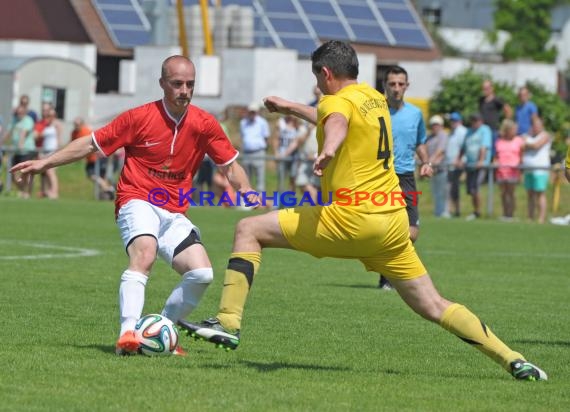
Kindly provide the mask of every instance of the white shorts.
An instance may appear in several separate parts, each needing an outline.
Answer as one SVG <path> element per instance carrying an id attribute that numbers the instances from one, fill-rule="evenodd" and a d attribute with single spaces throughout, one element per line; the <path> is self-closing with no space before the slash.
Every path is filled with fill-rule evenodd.
<path id="1" fill-rule="evenodd" d="M 192 223 L 187 217 L 179 213 L 172 213 L 142 200 L 131 200 L 120 208 L 117 219 L 117 223 L 125 248 L 137 237 L 143 235 L 150 235 L 156 238 L 158 243 L 158 254 L 171 265 L 175 249 L 189 236 L 192 231 L 195 231 L 199 240 L 201 239 L 199 228 Z"/>

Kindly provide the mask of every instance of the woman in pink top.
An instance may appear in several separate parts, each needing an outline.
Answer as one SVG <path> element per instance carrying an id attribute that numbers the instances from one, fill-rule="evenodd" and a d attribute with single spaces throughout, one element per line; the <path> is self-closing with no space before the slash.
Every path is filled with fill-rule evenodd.
<path id="1" fill-rule="evenodd" d="M 503 212 L 502 220 L 508 221 L 512 221 L 515 208 L 515 198 L 514 193 L 516 185 L 519 183 L 521 174 L 519 169 L 522 159 L 524 145 L 524 141 L 522 137 L 516 136 L 517 128 L 517 124 L 513 121 L 509 119 L 505 119 L 502 123 L 499 132 L 499 138 L 496 143 L 495 163 L 498 167 L 496 173 L 496 179 L 500 187 Z"/>

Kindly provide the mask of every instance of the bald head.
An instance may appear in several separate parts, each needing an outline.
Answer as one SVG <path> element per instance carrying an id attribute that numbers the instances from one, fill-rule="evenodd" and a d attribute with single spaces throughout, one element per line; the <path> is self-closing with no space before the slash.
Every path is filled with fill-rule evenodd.
<path id="1" fill-rule="evenodd" d="M 161 71 L 161 77 L 159 81 L 160 85 L 164 92 L 164 101 L 170 114 L 178 119 L 185 111 L 192 98 L 195 84 L 195 66 L 188 58 L 178 55 L 168 57 L 163 63 Z"/>
<path id="2" fill-rule="evenodd" d="M 192 71 L 195 71 L 193 62 L 189 59 L 183 56 L 179 55 L 173 55 L 164 60 L 161 70 L 161 78 L 166 79 L 172 76 L 173 72 L 182 69 L 188 69 L 190 66 Z"/>

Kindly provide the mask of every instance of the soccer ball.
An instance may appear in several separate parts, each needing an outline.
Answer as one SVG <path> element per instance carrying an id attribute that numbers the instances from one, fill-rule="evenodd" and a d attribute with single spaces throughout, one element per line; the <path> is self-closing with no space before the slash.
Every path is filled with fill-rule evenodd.
<path id="1" fill-rule="evenodd" d="M 150 314 L 141 318 L 137 323 L 135 327 L 135 335 L 138 339 L 140 343 L 140 351 L 144 354 L 148 356 L 167 355 L 171 355 L 176 348 L 178 343 L 178 333 L 173 323 L 167 318 L 158 314 Z"/>

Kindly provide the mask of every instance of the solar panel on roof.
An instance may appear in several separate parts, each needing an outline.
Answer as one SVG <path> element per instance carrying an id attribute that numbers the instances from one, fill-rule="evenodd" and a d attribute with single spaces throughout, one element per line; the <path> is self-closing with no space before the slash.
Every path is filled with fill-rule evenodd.
<path id="1" fill-rule="evenodd" d="M 300 55 L 309 56 L 315 50 L 317 46 L 313 40 L 305 38 L 300 38 L 280 37 L 285 47 L 290 48 L 297 51 Z"/>
<path id="2" fill-rule="evenodd" d="M 120 48 L 131 48 L 135 46 L 148 44 L 151 39 L 151 28 L 149 23 L 140 6 L 136 0 L 91 0 L 94 6 L 100 15 L 102 22 L 106 27 L 116 46 Z"/>
<path id="3" fill-rule="evenodd" d="M 386 36 L 380 27 L 376 25 L 370 25 L 356 24 L 352 23 L 351 27 L 357 37 L 358 41 L 366 43 L 387 45 L 389 44 L 388 40 Z"/>
<path id="4" fill-rule="evenodd" d="M 372 14 L 371 10 L 365 2 L 362 2 L 365 4 L 357 5 L 353 5 L 339 4 L 340 8 L 346 17 L 350 19 L 351 18 L 367 20 L 367 21 L 371 20 Z"/>
<path id="5" fill-rule="evenodd" d="M 290 18 L 283 18 L 269 17 L 269 19 L 275 30 L 276 30 L 280 33 L 297 33 L 301 35 L 308 36 L 307 30 L 302 21 L 298 19 Z"/>
<path id="6" fill-rule="evenodd" d="M 312 19 L 312 23 L 320 38 L 326 39 L 341 40 L 349 41 L 349 37 L 343 27 L 343 26 L 338 23 L 338 20 L 331 21 L 321 20 Z"/>
<path id="7" fill-rule="evenodd" d="M 380 7 L 381 14 L 388 23 L 407 23 L 411 24 L 416 25 L 415 19 L 409 10 L 397 9 L 392 9 Z"/>
<path id="8" fill-rule="evenodd" d="M 308 56 L 319 43 L 321 39 L 334 39 L 373 44 L 427 49 L 432 47 L 431 40 L 422 25 L 410 0 L 221 0 L 222 6 L 235 5 L 254 9 L 254 42 L 257 47 L 273 47 L 282 46 L 295 48 L 302 56 Z M 150 28 L 137 0 L 91 0 L 96 6 L 118 47 L 132 47 L 150 42 Z M 200 0 L 184 0 L 184 6 L 199 5 Z M 172 6 L 176 5 L 177 0 L 169 0 Z M 213 6 L 218 1 L 209 0 L 209 4 Z"/>
<path id="9" fill-rule="evenodd" d="M 266 13 L 277 12 L 291 13 L 298 14 L 291 0 L 281 0 L 279 1 L 271 1 L 264 4 Z"/>
<path id="10" fill-rule="evenodd" d="M 422 31 L 415 29 L 397 28 L 393 28 L 392 32 L 398 43 L 399 44 L 410 47 L 422 47 L 426 42 L 424 34 Z"/>
<path id="11" fill-rule="evenodd" d="M 337 16 L 332 6 L 329 2 L 325 3 L 312 0 L 298 0 L 307 15 L 324 16 L 333 16 L 337 19 Z"/>

